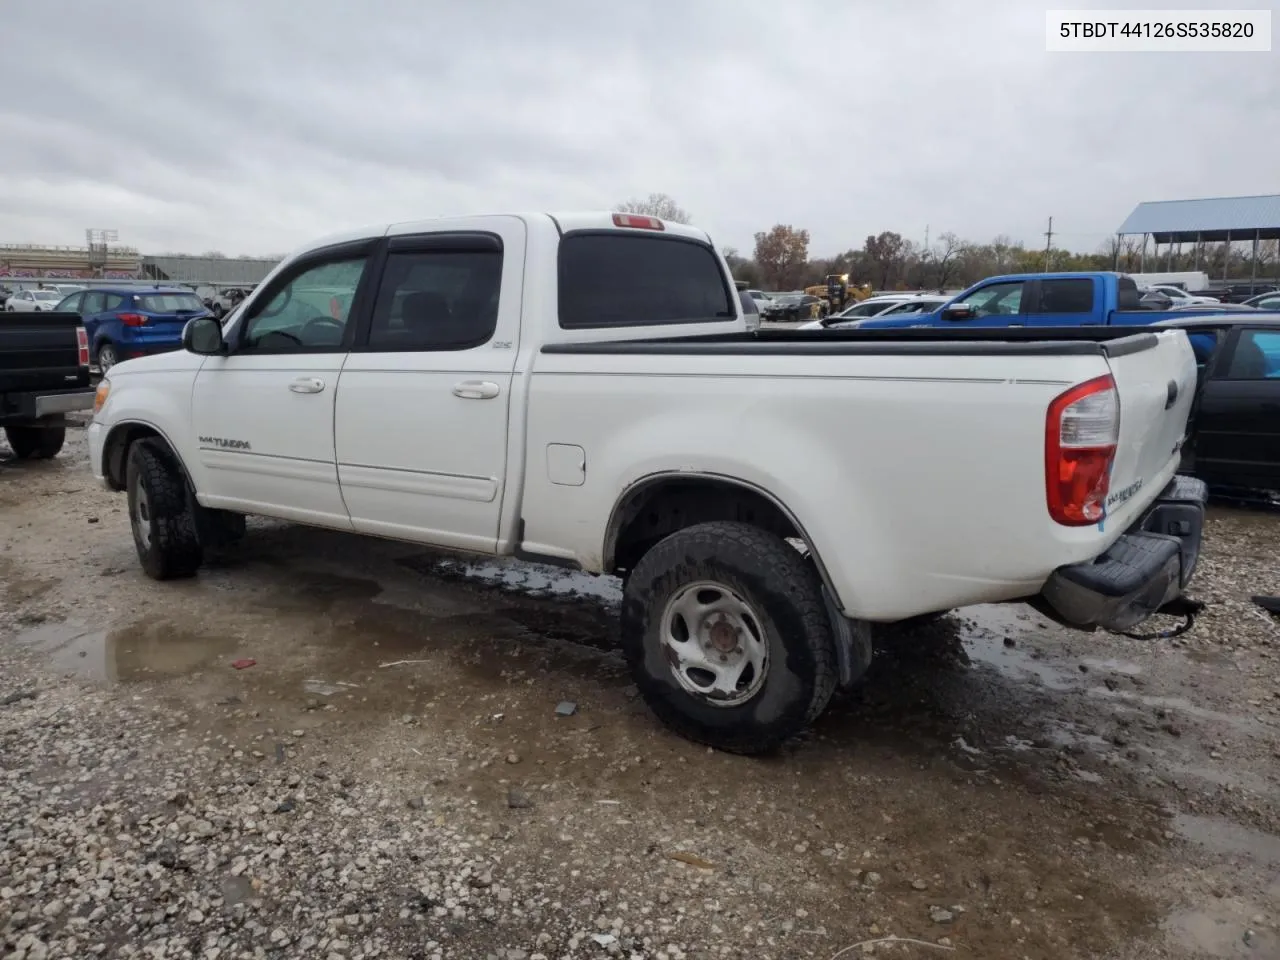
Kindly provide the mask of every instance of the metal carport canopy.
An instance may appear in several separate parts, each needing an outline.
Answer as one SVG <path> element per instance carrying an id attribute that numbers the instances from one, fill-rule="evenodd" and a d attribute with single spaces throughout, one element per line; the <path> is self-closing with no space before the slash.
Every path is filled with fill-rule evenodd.
<path id="1" fill-rule="evenodd" d="M 1255 196 L 1147 202 L 1140 203 L 1116 231 L 1120 235 L 1150 235 L 1156 243 L 1206 242 L 1280 239 L 1280 195 L 1261 195 Z"/>

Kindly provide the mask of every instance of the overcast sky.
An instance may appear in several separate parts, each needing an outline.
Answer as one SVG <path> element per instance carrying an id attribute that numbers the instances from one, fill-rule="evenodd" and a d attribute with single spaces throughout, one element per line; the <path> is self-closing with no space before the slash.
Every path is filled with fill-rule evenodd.
<path id="1" fill-rule="evenodd" d="M 721 244 L 750 253 L 753 233 L 780 222 L 810 229 L 815 256 L 861 245 L 867 234 L 891 228 L 916 241 L 948 230 L 979 241 L 1002 233 L 1038 246 L 1050 214 L 1063 247 L 1092 251 L 1141 200 L 1280 192 L 1280 54 L 1046 54 L 1044 9 L 1107 4 L 912 0 L 646 0 L 612 5 L 594 0 L 197 0 L 44 0 L 4 4 L 0 76 L 0 242 L 83 244 L 85 227 L 118 228 L 120 240 L 148 252 L 220 250 L 230 255 L 281 252 L 348 225 L 467 212 L 609 208 L 632 196 L 668 192 Z"/>

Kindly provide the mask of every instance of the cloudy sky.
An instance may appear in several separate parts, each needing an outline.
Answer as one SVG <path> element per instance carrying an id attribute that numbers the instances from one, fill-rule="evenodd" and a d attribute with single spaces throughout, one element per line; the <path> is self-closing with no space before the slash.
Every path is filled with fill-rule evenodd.
<path id="1" fill-rule="evenodd" d="M 1092 251 L 1140 200 L 1280 192 L 1280 54 L 1046 54 L 1044 9 L 1108 4 L 986 0 L 641 0 L 613 5 L 591 0 L 44 0 L 4 3 L 0 80 L 0 242 L 83 243 L 85 227 L 117 228 L 122 240 L 147 252 L 220 250 L 230 255 L 278 252 L 348 225 L 470 212 L 608 208 L 629 197 L 668 192 L 722 245 L 750 251 L 754 233 L 780 221 L 809 229 L 815 255 L 860 245 L 867 234 L 892 228 L 917 241 L 949 230 L 980 241 L 1001 233 L 1038 245 L 1050 214 L 1063 246 Z"/>

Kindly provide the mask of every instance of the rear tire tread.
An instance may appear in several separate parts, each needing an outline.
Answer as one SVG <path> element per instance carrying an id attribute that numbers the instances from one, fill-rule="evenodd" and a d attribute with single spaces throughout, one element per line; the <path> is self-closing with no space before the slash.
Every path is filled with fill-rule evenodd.
<path id="1" fill-rule="evenodd" d="M 686 739 L 729 752 L 752 755 L 770 752 L 811 724 L 829 704 L 838 685 L 839 673 L 833 634 L 822 595 L 820 581 L 811 564 L 786 541 L 749 523 L 718 521 L 688 527 L 660 541 L 644 555 L 627 577 L 622 614 L 622 648 L 641 694 L 658 718 Z M 776 622 L 778 612 L 787 613 L 803 646 L 798 651 L 782 636 L 782 651 L 771 645 L 770 671 L 786 670 L 796 658 L 809 662 L 811 677 L 803 676 L 806 664 L 800 663 L 800 672 L 790 671 L 796 681 L 810 688 L 768 723 L 749 716 L 750 723 L 710 725 L 690 716 L 680 705 L 680 697 L 693 701 L 685 692 L 672 695 L 672 687 L 664 680 L 655 679 L 644 666 L 650 625 L 646 613 L 665 604 L 665 596 L 655 598 L 654 591 L 672 574 L 688 579 L 715 577 L 708 567 L 725 569 L 753 587 L 752 604 L 772 605 L 760 611 Z M 722 718 L 751 706 L 751 702 L 741 707 L 717 708 Z M 786 625 L 773 623 L 778 632 L 786 631 Z"/>

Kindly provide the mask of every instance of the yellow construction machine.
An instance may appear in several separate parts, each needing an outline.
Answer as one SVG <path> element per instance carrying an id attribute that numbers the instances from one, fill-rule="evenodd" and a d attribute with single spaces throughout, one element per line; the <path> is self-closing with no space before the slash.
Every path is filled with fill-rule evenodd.
<path id="1" fill-rule="evenodd" d="M 867 298 L 871 292 L 869 285 L 852 286 L 848 274 L 828 274 L 823 283 L 807 287 L 804 292 L 808 295 L 819 297 L 826 303 L 826 313 L 837 313 L 852 304 Z"/>

